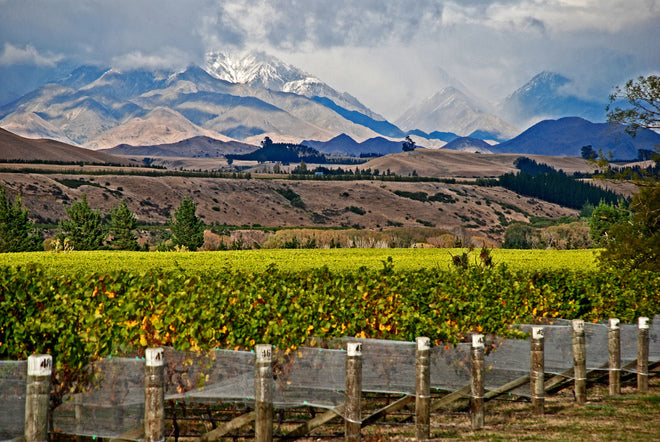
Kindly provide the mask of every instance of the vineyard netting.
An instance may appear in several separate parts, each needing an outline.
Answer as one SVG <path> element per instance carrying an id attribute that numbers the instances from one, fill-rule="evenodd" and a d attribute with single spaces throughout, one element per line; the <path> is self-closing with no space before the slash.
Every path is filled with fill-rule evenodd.
<path id="1" fill-rule="evenodd" d="M 276 409 L 304 406 L 331 409 L 344 402 L 346 353 L 343 349 L 347 340 L 362 342 L 362 391 L 367 392 L 415 395 L 415 343 L 369 339 L 345 338 L 323 343 L 322 347 L 303 347 L 283 351 L 275 350 L 273 357 L 274 391 L 274 405 Z M 144 360 L 139 358 L 107 357 L 89 366 L 90 382 L 86 392 L 67 396 L 53 414 L 54 431 L 70 434 L 108 438 L 125 437 L 133 429 L 140 426 L 144 416 Z M 178 351 L 165 348 L 165 399 L 179 402 L 202 403 L 232 403 L 254 406 L 255 354 L 248 351 L 217 350 L 204 354 Z M 530 340 L 486 337 L 485 385 L 487 392 L 528 375 L 530 371 Z M 20 436 L 23 432 L 26 382 L 26 362 L 1 361 L 0 366 L 0 439 L 5 440 Z M 431 388 L 438 392 L 456 391 L 470 384 L 470 344 L 435 345 L 431 350 Z M 545 373 L 564 376 L 573 366 L 571 321 L 555 320 L 552 325 L 544 325 Z M 587 370 L 608 370 L 608 325 L 586 323 L 585 328 Z M 637 358 L 638 326 L 622 324 L 620 330 L 622 368 Z M 649 329 L 649 362 L 660 362 L 660 317 L 656 316 Z M 529 383 L 516 387 L 511 393 L 520 396 L 529 396 Z M 520 330 L 527 332 L 531 330 L 531 325 L 521 325 Z M 635 372 L 636 365 L 627 371 Z"/>

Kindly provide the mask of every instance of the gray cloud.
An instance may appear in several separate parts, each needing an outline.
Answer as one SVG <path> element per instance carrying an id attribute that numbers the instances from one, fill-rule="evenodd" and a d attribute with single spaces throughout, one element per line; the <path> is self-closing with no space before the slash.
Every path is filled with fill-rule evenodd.
<path id="1" fill-rule="evenodd" d="M 608 88 L 638 74 L 660 69 L 660 0 L 468 0 L 138 0 L 0 0 L 3 22 L 0 28 L 0 63 L 6 65 L 22 62 L 45 66 L 63 57 L 82 63 L 104 63 L 127 67 L 142 65 L 155 67 L 176 66 L 201 61 L 206 50 L 256 49 L 271 52 L 341 89 L 349 92 L 391 118 L 397 117 L 402 107 L 432 94 L 447 84 L 462 82 L 477 95 L 496 102 L 542 70 L 555 70 L 575 79 L 582 95 L 606 95 Z"/>

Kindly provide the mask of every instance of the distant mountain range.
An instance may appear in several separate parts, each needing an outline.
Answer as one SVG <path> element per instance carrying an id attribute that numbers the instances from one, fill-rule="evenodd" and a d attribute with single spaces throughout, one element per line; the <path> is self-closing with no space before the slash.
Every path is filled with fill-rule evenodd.
<path id="1" fill-rule="evenodd" d="M 300 143 L 315 149 L 324 154 L 342 156 L 358 156 L 361 154 L 367 154 L 386 155 L 392 153 L 397 153 L 402 151 L 402 143 L 398 141 L 393 141 L 380 137 L 375 137 L 359 143 L 344 133 L 332 139 L 324 142 L 312 140 L 306 140 Z"/>
<path id="2" fill-rule="evenodd" d="M 511 140 L 491 147 L 492 151 L 498 153 L 509 153 L 532 154 L 560 156 L 581 156 L 581 147 L 589 145 L 597 152 L 601 150 L 606 155 L 610 153 L 614 159 L 624 159 L 629 160 L 638 158 L 638 149 L 653 150 L 655 146 L 660 145 L 660 134 L 649 130 L 640 130 L 634 138 L 627 134 L 623 125 L 604 123 L 594 123 L 578 117 L 567 117 L 556 120 L 546 120 L 536 124 Z"/>
<path id="3" fill-rule="evenodd" d="M 192 66 L 182 71 L 140 69 L 125 71 L 96 66 L 81 66 L 63 76 L 64 63 L 32 74 L 23 73 L 26 80 L 21 84 L 21 69 L 12 70 L 5 66 L 0 71 L 9 81 L 0 84 L 0 127 L 29 138 L 48 138 L 93 149 L 105 149 L 117 146 L 168 146 L 196 137 L 256 145 L 267 136 L 276 142 L 299 143 L 304 140 L 323 152 L 356 156 L 362 153 L 387 153 L 399 151 L 403 137 L 411 135 L 420 147 L 438 148 L 461 137 L 510 143 L 497 147 L 517 146 L 520 130 L 507 120 L 526 128 L 526 122 L 572 115 L 603 122 L 604 104 L 580 98 L 574 82 L 559 74 L 544 71 L 513 93 L 495 111 L 457 87 L 448 87 L 409 109 L 393 123 L 371 110 L 350 94 L 337 91 L 318 78 L 264 53 L 254 52 L 239 56 L 221 52 L 211 52 L 206 55 L 204 67 Z M 485 152 L 488 147 L 473 140 L 462 140 L 447 147 Z M 631 155 L 637 144 L 633 143 L 626 147 L 610 145 L 624 155 Z M 554 144 L 552 149 L 539 145 L 535 149 L 574 152 L 574 146 L 562 148 Z M 48 82 L 27 93 L 22 93 L 41 81 Z"/>
<path id="4" fill-rule="evenodd" d="M 491 145 L 482 140 L 482 139 L 470 137 L 462 137 L 454 140 L 448 143 L 443 147 L 446 149 L 465 152 L 480 153 L 485 153 L 487 154 L 492 153 Z"/>
<path id="5" fill-rule="evenodd" d="M 64 80 L 44 86 L 0 109 L 1 126 L 17 121 L 25 122 L 19 134 L 32 137 L 35 128 L 39 127 L 39 136 L 47 135 L 44 128 L 52 128 L 52 136 L 93 149 L 113 147 L 120 144 L 147 145 L 177 142 L 195 136 L 206 136 L 226 141 L 230 139 L 246 140 L 251 137 L 262 138 L 267 135 L 279 137 L 328 139 L 345 132 L 358 139 L 366 139 L 378 135 L 370 129 L 352 122 L 314 100 L 300 95 L 229 83 L 212 76 L 201 68 L 192 66 L 183 72 L 157 72 L 142 70 L 123 72 L 111 69 L 103 70 L 96 67 L 81 67 Z"/>

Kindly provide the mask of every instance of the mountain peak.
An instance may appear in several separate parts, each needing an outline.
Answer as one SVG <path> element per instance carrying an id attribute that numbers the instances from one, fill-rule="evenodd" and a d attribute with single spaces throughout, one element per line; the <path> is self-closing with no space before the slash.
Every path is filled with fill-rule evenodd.
<path id="1" fill-rule="evenodd" d="M 259 51 L 252 51 L 241 55 L 222 52 L 210 52 L 206 54 L 206 65 L 208 72 L 217 78 L 233 83 L 244 84 L 279 91 L 289 82 L 308 79 L 312 76 L 299 69 L 285 63 L 274 57 Z"/>
<path id="2" fill-rule="evenodd" d="M 252 87 L 258 87 L 280 92 L 291 93 L 309 98 L 320 97 L 327 98 L 337 105 L 349 111 L 356 111 L 378 121 L 385 121 L 383 117 L 373 112 L 354 97 L 347 93 L 340 93 L 316 77 L 298 68 L 288 64 L 271 55 L 256 50 L 241 54 L 236 54 L 224 52 L 209 52 L 206 56 L 206 69 L 213 77 L 233 83 L 246 84 Z"/>
<path id="3" fill-rule="evenodd" d="M 522 126 L 526 126 L 535 121 L 550 118 L 558 118 L 573 115 L 596 121 L 603 121 L 605 104 L 581 98 L 577 95 L 579 91 L 578 86 L 573 80 L 559 73 L 547 71 L 543 71 L 535 76 L 505 99 L 500 106 L 501 111 L 505 117 Z"/>
<path id="4" fill-rule="evenodd" d="M 487 132 L 498 140 L 510 139 L 519 133 L 517 129 L 499 118 L 486 112 L 482 107 L 461 90 L 449 85 L 421 103 L 408 109 L 396 122 L 398 126 L 408 130 L 419 129 L 428 133 L 439 130 L 465 136 L 478 131 Z"/>

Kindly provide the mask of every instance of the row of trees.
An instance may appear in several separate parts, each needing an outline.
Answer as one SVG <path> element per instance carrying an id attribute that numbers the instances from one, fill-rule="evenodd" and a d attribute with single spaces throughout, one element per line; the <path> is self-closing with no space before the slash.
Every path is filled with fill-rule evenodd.
<path id="1" fill-rule="evenodd" d="M 532 174 L 527 172 L 520 172 L 516 174 L 510 172 L 499 177 L 498 184 L 519 194 L 541 199 L 575 209 L 580 209 L 587 203 L 595 205 L 604 200 L 609 203 L 615 203 L 621 198 L 617 193 L 586 182 L 580 181 L 558 172 Z"/>
<path id="2" fill-rule="evenodd" d="M 140 250 L 136 233 L 137 221 L 135 215 L 129 208 L 124 199 L 111 210 L 109 223 L 105 223 L 99 211 L 90 207 L 85 193 L 81 198 L 66 209 L 68 219 L 60 221 L 55 242 L 62 248 L 72 250 L 96 250 L 104 248 L 118 250 Z M 28 209 L 23 207 L 20 195 L 10 202 L 4 184 L 0 189 L 0 252 L 19 252 L 43 250 L 44 237 L 29 219 Z M 173 245 L 191 250 L 196 250 L 203 245 L 205 226 L 196 215 L 196 205 L 190 198 L 185 197 L 168 223 L 172 233 Z"/>

